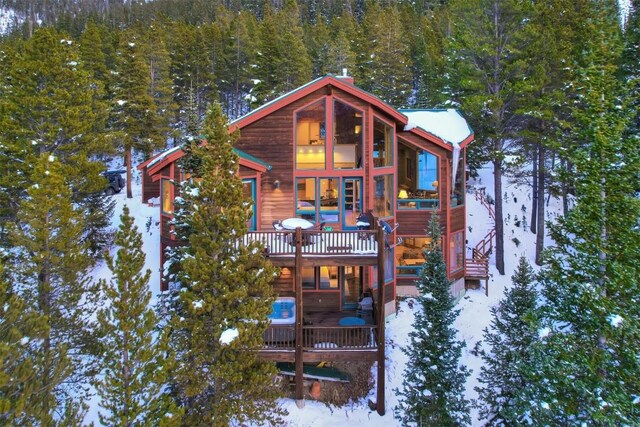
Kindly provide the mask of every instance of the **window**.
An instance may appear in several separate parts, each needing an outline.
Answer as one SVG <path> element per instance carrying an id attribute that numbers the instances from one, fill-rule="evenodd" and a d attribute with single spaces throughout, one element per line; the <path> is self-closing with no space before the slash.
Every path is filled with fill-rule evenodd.
<path id="1" fill-rule="evenodd" d="M 319 180 L 320 186 L 320 222 L 333 223 L 338 222 L 339 214 L 339 205 L 338 178 L 322 178 Z"/>
<path id="2" fill-rule="evenodd" d="M 354 169 L 362 167 L 363 139 L 363 113 L 337 100 L 334 103 L 334 130 L 333 139 L 334 143 L 333 152 L 333 161 L 334 169 Z"/>
<path id="3" fill-rule="evenodd" d="M 398 275 L 410 275 L 415 276 L 419 275 L 425 260 L 423 252 L 428 246 L 432 239 L 428 237 L 404 237 L 402 244 L 396 246 L 396 270 Z"/>
<path id="4" fill-rule="evenodd" d="M 451 234 L 450 237 L 450 257 L 449 255 L 450 273 L 461 269 L 464 265 L 464 231 L 460 231 Z"/>
<path id="5" fill-rule="evenodd" d="M 335 290 L 339 289 L 338 274 L 338 267 L 331 267 L 324 266 L 320 267 L 302 267 L 302 288 L 306 290 L 314 290 L 318 289 L 323 290 Z"/>
<path id="6" fill-rule="evenodd" d="M 334 223 L 339 221 L 339 201 L 338 178 L 297 178 L 297 201 L 296 215 L 312 222 L 320 221 L 318 222 Z"/>
<path id="7" fill-rule="evenodd" d="M 242 181 L 243 183 L 243 197 L 245 201 L 251 203 L 251 207 L 249 211 L 249 217 L 247 221 L 247 227 L 249 231 L 254 231 L 257 229 L 256 226 L 257 219 L 256 210 L 256 198 L 255 183 L 255 179 L 246 179 Z"/>
<path id="8" fill-rule="evenodd" d="M 325 169 L 325 140 L 326 136 L 325 121 L 325 101 L 323 99 L 301 110 L 296 113 L 296 165 L 297 169 Z"/>
<path id="9" fill-rule="evenodd" d="M 461 154 L 458 163 L 455 178 L 454 184 L 452 190 L 450 202 L 451 207 L 459 206 L 464 204 L 465 192 L 465 180 L 464 161 L 462 153 Z M 453 174 L 453 167 L 452 172 Z"/>
<path id="10" fill-rule="evenodd" d="M 347 229 L 350 228 L 356 228 L 357 219 L 362 211 L 362 191 L 361 187 L 362 183 L 362 178 L 346 178 L 343 180 L 344 214 L 344 219 L 343 228 Z"/>
<path id="11" fill-rule="evenodd" d="M 393 175 L 389 174 L 390 175 L 380 175 L 374 177 L 374 215 L 381 218 L 386 217 L 393 216 L 393 208 L 392 204 L 393 200 Z"/>
<path id="12" fill-rule="evenodd" d="M 426 151 L 417 151 L 400 143 L 399 152 L 399 172 L 398 177 L 399 187 L 397 204 L 399 209 L 439 209 L 439 194 L 438 189 L 439 185 L 438 170 L 438 157 Z M 416 174 L 413 173 L 413 168 L 417 163 Z M 401 169 L 405 167 L 404 173 Z"/>
<path id="13" fill-rule="evenodd" d="M 393 281 L 394 277 L 394 248 L 389 250 L 385 250 L 384 259 L 384 279 L 385 283 Z M 374 265 L 373 269 L 372 280 L 372 288 L 377 290 L 378 280 L 378 267 Z"/>
<path id="14" fill-rule="evenodd" d="M 297 186 L 297 193 L 296 214 L 298 217 L 306 219 L 315 223 L 316 217 L 316 178 L 297 178 L 296 182 Z"/>
<path id="15" fill-rule="evenodd" d="M 172 182 L 168 179 L 161 179 L 162 196 L 162 204 L 161 202 L 162 209 L 162 213 L 172 215 L 173 213 L 173 200 L 172 196 L 173 190 L 173 186 Z"/>
<path id="16" fill-rule="evenodd" d="M 374 119 L 373 146 L 373 157 L 374 167 L 388 167 L 393 166 L 393 131 L 392 127 L 377 119 Z"/>

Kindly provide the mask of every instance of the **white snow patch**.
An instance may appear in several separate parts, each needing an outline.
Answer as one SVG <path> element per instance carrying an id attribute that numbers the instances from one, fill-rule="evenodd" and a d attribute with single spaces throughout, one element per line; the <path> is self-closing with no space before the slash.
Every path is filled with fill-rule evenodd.
<path id="1" fill-rule="evenodd" d="M 238 337 L 239 333 L 237 329 L 235 328 L 231 328 L 222 332 L 222 333 L 219 340 L 221 344 L 226 345 L 230 344 L 233 341 Z"/>
<path id="2" fill-rule="evenodd" d="M 608 320 L 611 325 L 616 328 L 620 326 L 624 320 L 620 315 L 616 314 L 613 314 L 608 316 Z"/>
<path id="3" fill-rule="evenodd" d="M 448 109 L 444 110 L 401 110 L 399 111 L 408 117 L 408 123 L 405 127 L 405 132 L 417 127 L 438 137 L 451 144 L 462 142 L 473 133 L 467 123 L 467 122 L 457 110 L 453 109 Z"/>

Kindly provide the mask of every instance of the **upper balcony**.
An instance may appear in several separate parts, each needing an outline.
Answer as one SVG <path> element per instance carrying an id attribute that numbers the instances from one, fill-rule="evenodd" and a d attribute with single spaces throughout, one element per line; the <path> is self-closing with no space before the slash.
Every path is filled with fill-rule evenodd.
<path id="1" fill-rule="evenodd" d="M 327 265 L 331 264 L 348 265 L 377 265 L 380 242 L 384 242 L 383 230 L 332 231 L 296 229 L 298 230 L 266 231 L 248 232 L 243 239 L 245 244 L 255 241 L 261 242 L 265 247 L 265 251 L 271 262 L 280 266 L 291 266 L 295 264 L 296 256 L 300 256 L 304 265 Z"/>

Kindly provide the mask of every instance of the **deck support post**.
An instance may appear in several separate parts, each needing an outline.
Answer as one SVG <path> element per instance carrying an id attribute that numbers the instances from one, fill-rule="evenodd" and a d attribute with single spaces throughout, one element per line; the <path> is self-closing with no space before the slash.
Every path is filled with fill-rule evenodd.
<path id="1" fill-rule="evenodd" d="M 377 229 L 378 261 L 378 278 L 377 301 L 378 299 L 377 310 L 378 346 L 377 369 L 377 397 L 376 408 L 379 415 L 385 415 L 385 314 L 384 291 L 385 276 L 384 267 L 385 244 L 384 235 L 384 231 L 381 227 Z"/>
<path id="2" fill-rule="evenodd" d="M 296 306 L 295 341 L 295 397 L 297 406 L 300 408 L 304 407 L 303 371 L 303 307 L 302 284 L 302 253 L 301 249 L 302 237 L 302 231 L 299 226 L 295 231 L 295 241 L 296 245 L 295 260 L 295 299 Z"/>

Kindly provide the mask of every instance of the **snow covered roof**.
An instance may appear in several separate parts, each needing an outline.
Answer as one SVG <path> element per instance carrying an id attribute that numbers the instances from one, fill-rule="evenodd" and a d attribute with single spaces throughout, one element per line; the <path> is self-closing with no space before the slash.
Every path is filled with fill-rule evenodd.
<path id="1" fill-rule="evenodd" d="M 405 131 L 409 131 L 414 128 L 417 127 L 440 138 L 453 145 L 461 143 L 474 133 L 457 109 L 431 109 L 433 110 L 419 109 L 398 110 L 408 117 L 408 122 L 404 129 Z"/>

